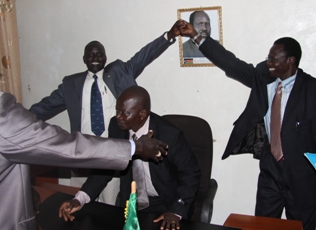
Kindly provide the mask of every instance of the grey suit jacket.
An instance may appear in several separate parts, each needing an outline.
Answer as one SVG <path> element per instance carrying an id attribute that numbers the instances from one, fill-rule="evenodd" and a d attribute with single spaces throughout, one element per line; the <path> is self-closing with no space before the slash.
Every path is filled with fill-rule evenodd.
<path id="1" fill-rule="evenodd" d="M 67 110 L 69 116 L 71 127 L 71 131 L 81 131 L 81 119 L 82 97 L 82 91 L 87 72 L 88 71 L 83 72 L 68 76 L 63 79 L 63 83 L 58 86 L 58 89 L 52 92 L 50 96 L 43 98 L 40 102 L 33 105 L 30 109 L 32 113 L 36 114 L 37 118 L 43 120 L 47 120 L 64 111 Z M 162 54 L 168 47 L 174 43 L 175 39 L 171 43 L 164 38 L 164 35 L 162 35 L 144 47 L 132 57 L 129 61 L 125 62 L 118 60 L 108 64 L 104 69 L 103 79 L 116 99 L 122 91 L 131 86 L 137 84 L 135 80 L 141 74 L 145 67 Z"/>
<path id="2" fill-rule="evenodd" d="M 31 193 L 29 168 L 27 164 L 33 164 L 67 166 L 110 169 L 117 170 L 123 170 L 127 165 L 131 158 L 131 146 L 128 140 L 108 139 L 83 135 L 78 132 L 70 134 L 57 126 L 52 126 L 42 121 L 38 121 L 33 114 L 32 114 L 21 105 L 16 103 L 15 98 L 10 94 L 0 92 L 0 195 L 0 229 L 13 230 L 29 230 L 36 229 L 36 224 Z"/>

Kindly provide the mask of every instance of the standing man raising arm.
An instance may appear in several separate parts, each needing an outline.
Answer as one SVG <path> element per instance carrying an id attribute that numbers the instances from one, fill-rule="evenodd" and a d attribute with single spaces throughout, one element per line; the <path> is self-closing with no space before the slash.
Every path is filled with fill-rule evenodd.
<path id="1" fill-rule="evenodd" d="M 240 82 L 252 89 L 245 109 L 236 121 L 225 151 L 222 158 L 226 158 L 232 154 L 247 153 L 253 153 L 255 158 L 260 158 L 260 170 L 257 193 L 255 215 L 280 218 L 284 208 L 287 219 L 302 220 L 304 230 L 315 230 L 316 224 L 316 172 L 304 156 L 304 152 L 316 152 L 316 79 L 303 71 L 299 66 L 302 51 L 300 45 L 295 39 L 288 37 L 277 39 L 272 45 L 265 63 L 261 63 L 256 67 L 237 58 L 209 36 L 205 39 L 200 36 L 194 41 L 204 55 L 217 66 L 223 70 L 227 76 Z M 180 21 L 181 35 L 193 38 L 198 34 L 192 25 L 186 22 Z M 275 103 L 275 97 L 279 99 L 279 104 Z"/>

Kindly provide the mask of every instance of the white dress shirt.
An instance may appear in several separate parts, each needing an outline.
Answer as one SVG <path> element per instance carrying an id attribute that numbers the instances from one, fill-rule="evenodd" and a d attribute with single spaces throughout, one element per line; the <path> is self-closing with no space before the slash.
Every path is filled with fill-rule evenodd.
<path id="1" fill-rule="evenodd" d="M 112 93 L 103 80 L 103 74 L 104 70 L 103 69 L 95 74 L 89 71 L 87 75 L 86 79 L 84 83 L 82 95 L 82 107 L 81 132 L 85 134 L 95 135 L 91 129 L 91 116 L 90 112 L 91 96 L 91 88 L 94 81 L 93 75 L 97 75 L 98 79 L 97 80 L 100 93 L 101 93 L 102 101 L 104 124 L 105 131 L 102 133 L 101 137 L 108 137 L 108 127 L 110 120 L 115 114 L 115 110 L 116 100 Z"/>
<path id="2" fill-rule="evenodd" d="M 144 170 L 145 172 L 145 178 L 146 188 L 148 196 L 153 196 L 151 197 L 158 196 L 158 194 L 154 187 L 152 183 L 149 167 L 149 163 L 146 161 L 142 161 Z M 146 135 L 148 133 L 149 129 L 149 123 L 150 117 L 149 115 L 146 121 L 142 127 L 135 133 L 134 131 L 130 130 L 129 129 L 130 137 L 129 139 L 132 140 L 133 138 L 131 137 L 135 134 L 139 139 L 142 135 Z"/>

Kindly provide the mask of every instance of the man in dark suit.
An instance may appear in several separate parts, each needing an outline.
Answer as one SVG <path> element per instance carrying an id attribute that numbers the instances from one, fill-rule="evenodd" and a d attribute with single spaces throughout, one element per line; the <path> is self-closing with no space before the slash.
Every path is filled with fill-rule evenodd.
<path id="1" fill-rule="evenodd" d="M 138 137 L 152 129 L 155 137 L 168 144 L 168 156 L 163 159 L 160 163 L 141 161 L 147 178 L 146 183 L 146 190 L 149 200 L 149 206 L 141 211 L 156 213 L 160 216 L 154 221 L 157 222 L 163 219 L 162 228 L 170 229 L 179 228 L 179 220 L 182 218 L 189 219 L 189 210 L 193 201 L 199 185 L 200 171 L 197 161 L 192 151 L 185 140 L 183 132 L 159 116 L 150 111 L 150 98 L 148 93 L 144 88 L 137 86 L 132 86 L 125 90 L 118 98 L 116 106 L 116 117 L 112 118 L 109 127 L 109 136 L 116 138 L 131 139 L 134 134 Z M 74 218 L 70 214 L 91 200 L 95 199 L 111 178 L 111 174 L 103 171 L 103 176 L 101 173 L 97 175 L 90 175 L 78 194 L 76 196 L 74 200 L 65 202 L 59 209 L 65 220 Z M 130 191 L 130 185 L 132 180 L 136 180 L 138 188 L 141 186 L 134 173 L 136 158 L 132 162 L 127 169 L 121 172 L 120 198 L 120 206 L 125 207 L 125 202 L 129 199 Z M 138 203 L 141 191 L 138 189 Z M 80 197 L 85 197 L 79 203 Z M 140 202 L 137 207 L 140 208 Z"/>
<path id="2" fill-rule="evenodd" d="M 260 158 L 260 166 L 255 215 L 280 218 L 284 208 L 288 219 L 302 220 L 305 230 L 315 230 L 316 224 L 316 171 L 304 156 L 305 152 L 316 152 L 316 79 L 304 72 L 298 68 L 301 56 L 301 49 L 299 43 L 292 38 L 287 37 L 276 40 L 270 50 L 266 62 L 258 64 L 257 68 L 238 59 L 233 54 L 209 37 L 204 39 L 200 37 L 195 40 L 201 52 L 217 66 L 225 71 L 226 75 L 240 82 L 251 89 L 250 96 L 246 108 L 234 124 L 233 130 L 222 158 L 226 158 L 232 154 L 247 153 L 253 153 L 255 158 Z M 281 123 L 281 128 L 269 123 L 274 113 L 272 108 L 273 100 L 279 85 L 283 87 L 281 88 L 282 100 L 278 110 Z M 197 33 L 192 25 L 183 21 L 180 24 L 182 36 L 196 37 Z M 274 150 L 276 140 L 279 140 L 280 147 L 278 151 Z M 274 128 L 279 128 L 277 133 L 273 132 Z M 277 152 L 281 154 L 277 157 L 273 156 Z"/>
<path id="3" fill-rule="evenodd" d="M 52 92 L 50 96 L 44 98 L 39 102 L 31 106 L 30 111 L 35 114 L 37 118 L 45 121 L 66 110 L 69 116 L 71 131 L 79 131 L 85 134 L 95 135 L 91 127 L 90 105 L 91 87 L 95 81 L 94 78 L 97 77 L 98 88 L 101 94 L 102 108 L 104 121 L 100 137 L 107 137 L 108 133 L 108 127 L 110 119 L 115 115 L 115 102 L 120 93 L 129 86 L 136 85 L 136 78 L 141 74 L 145 67 L 157 58 L 171 45 L 175 42 L 175 37 L 179 35 L 178 27 L 176 22 L 171 29 L 144 47 L 132 57 L 129 61 L 125 62 L 117 60 L 105 66 L 107 59 L 105 50 L 102 44 L 97 41 L 92 41 L 85 47 L 83 60 L 87 67 L 87 71 L 67 76 L 63 79 L 63 83 L 58 86 L 58 89 Z M 100 200 L 105 203 L 114 204 L 117 193 L 119 189 L 118 183 L 119 179 L 117 178 L 112 180 L 110 185 L 107 187 L 105 192 L 100 196 Z M 80 172 L 75 171 L 81 178 L 85 173 Z"/>

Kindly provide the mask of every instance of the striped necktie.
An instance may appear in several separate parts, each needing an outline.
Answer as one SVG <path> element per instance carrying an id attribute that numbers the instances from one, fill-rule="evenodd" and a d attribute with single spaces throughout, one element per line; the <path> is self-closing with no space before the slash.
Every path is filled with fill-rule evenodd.
<path id="1" fill-rule="evenodd" d="M 278 161 L 283 158 L 283 154 L 281 142 L 281 109 L 282 89 L 282 82 L 279 82 L 272 104 L 271 111 L 270 132 L 270 137 L 271 151 L 276 160 Z"/>

